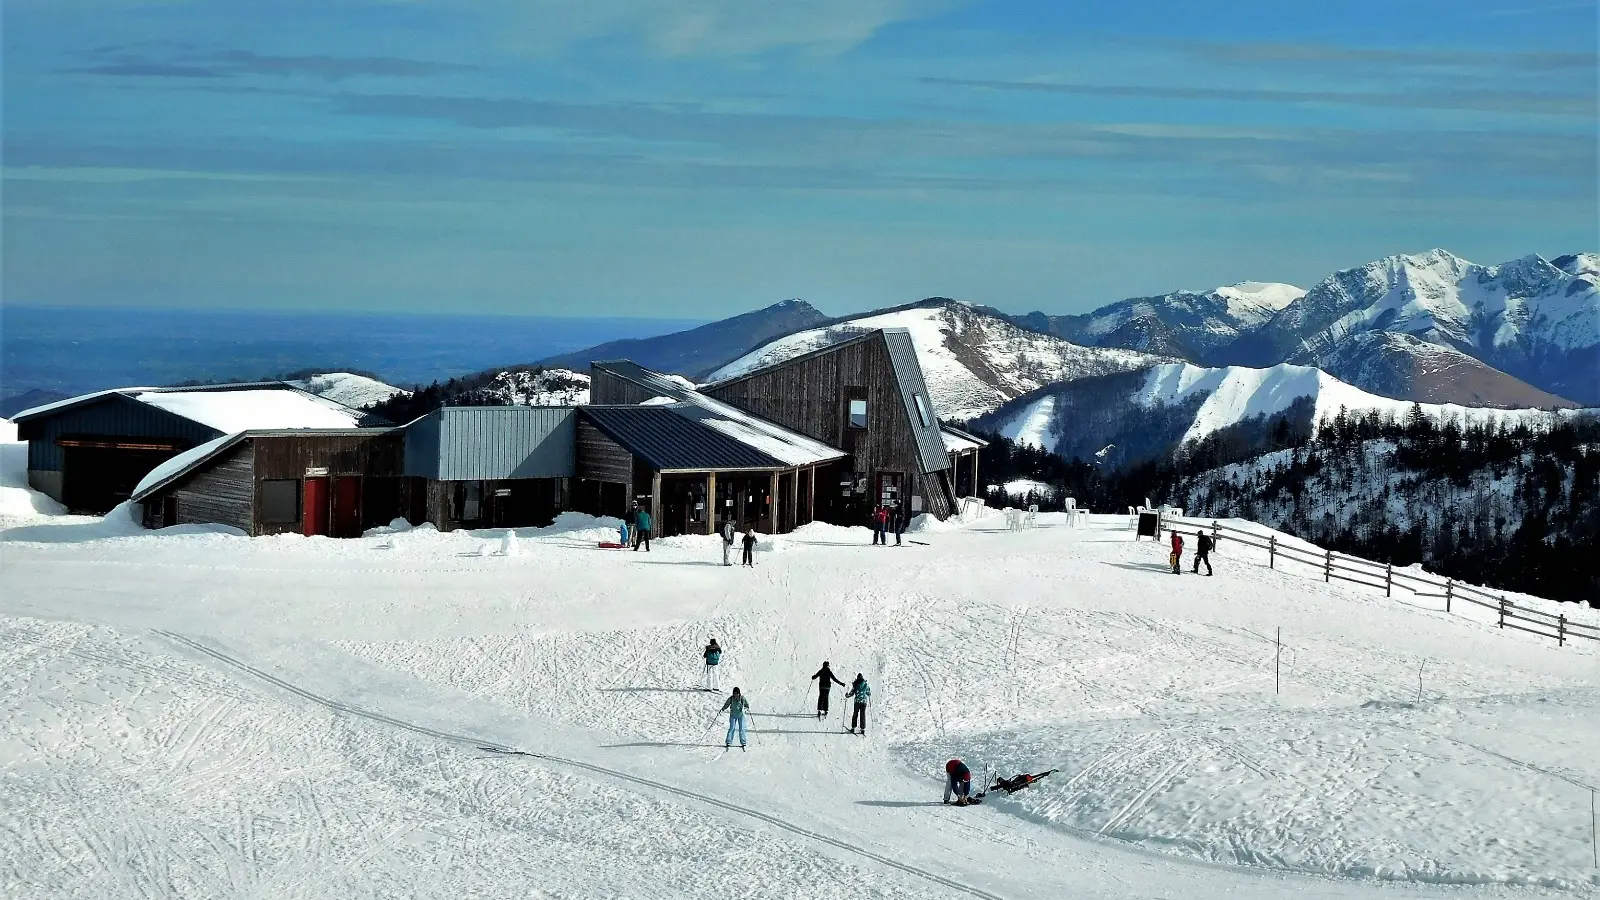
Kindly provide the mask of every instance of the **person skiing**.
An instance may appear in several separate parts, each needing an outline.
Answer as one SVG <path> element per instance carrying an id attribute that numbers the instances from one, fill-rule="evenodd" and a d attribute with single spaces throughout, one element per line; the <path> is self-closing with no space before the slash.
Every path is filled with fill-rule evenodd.
<path id="1" fill-rule="evenodd" d="M 828 661 L 824 661 L 821 668 L 811 679 L 818 681 L 819 693 L 817 701 L 817 717 L 820 721 L 825 718 L 829 711 L 829 695 L 833 684 L 844 686 L 843 682 L 837 679 L 832 671 Z"/>
<path id="2" fill-rule="evenodd" d="M 867 707 L 871 692 L 870 686 L 860 672 L 855 678 L 850 691 L 847 695 L 847 699 L 854 698 L 851 723 L 849 731 L 854 734 L 859 726 L 860 735 L 865 735 L 867 720 Z"/>
<path id="3" fill-rule="evenodd" d="M 703 653 L 705 664 L 704 681 L 706 690 L 719 690 L 719 681 L 717 668 L 722 654 L 722 649 L 715 638 L 711 638 Z"/>
<path id="4" fill-rule="evenodd" d="M 742 750 L 746 748 L 746 713 L 748 709 L 747 699 L 742 695 L 738 687 L 734 687 L 730 696 L 721 708 L 729 712 L 729 724 L 725 742 L 725 749 L 730 749 L 736 730 L 738 734 L 740 745 Z"/>
<path id="5" fill-rule="evenodd" d="M 635 552 L 642 543 L 646 551 L 650 552 L 650 540 L 652 532 L 653 521 L 649 512 L 642 508 L 637 511 L 635 540 L 633 548 Z"/>
<path id="6" fill-rule="evenodd" d="M 1197 574 L 1202 561 L 1207 569 L 1206 575 L 1210 577 L 1213 573 L 1209 560 L 1209 553 L 1213 546 L 1213 538 L 1209 535 L 1202 531 L 1197 531 L 1197 540 L 1192 573 Z"/>
<path id="7" fill-rule="evenodd" d="M 950 804 L 952 796 L 956 797 L 954 805 L 961 806 L 969 805 L 973 802 L 970 796 L 971 790 L 971 774 L 969 769 L 960 759 L 952 759 L 946 762 L 945 768 L 947 779 L 943 800 L 944 804 Z"/>
<path id="8" fill-rule="evenodd" d="M 1008 779 L 1004 778 L 997 778 L 996 783 L 987 790 L 1002 790 L 1008 794 L 1012 794 L 1025 788 L 1049 775 L 1054 774 L 1057 770 L 1052 769 L 1038 774 L 1030 774 L 1022 773 Z"/>
<path id="9" fill-rule="evenodd" d="M 873 530 L 873 545 L 886 545 L 886 530 L 888 513 L 886 508 L 880 504 L 875 509 L 871 518 Z"/>
<path id="10" fill-rule="evenodd" d="M 730 553 L 735 541 L 736 531 L 732 519 L 725 519 L 721 530 L 721 534 L 723 543 L 723 566 L 731 566 L 730 557 Z"/>
<path id="11" fill-rule="evenodd" d="M 753 567 L 753 551 L 756 545 L 757 541 L 752 525 L 748 526 L 742 540 L 743 549 L 742 562 L 742 566 L 749 567 Z"/>
<path id="12" fill-rule="evenodd" d="M 1171 551 L 1169 560 L 1173 574 L 1181 574 L 1181 570 L 1180 566 L 1183 547 L 1183 539 L 1180 533 L 1174 529 L 1171 533 Z"/>

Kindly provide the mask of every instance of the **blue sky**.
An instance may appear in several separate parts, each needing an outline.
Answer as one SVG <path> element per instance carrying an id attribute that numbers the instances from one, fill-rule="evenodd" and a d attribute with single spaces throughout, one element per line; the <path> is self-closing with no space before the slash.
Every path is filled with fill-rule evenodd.
<path id="1" fill-rule="evenodd" d="M 718 317 L 798 296 L 837 314 L 943 294 L 1015 311 L 1078 312 L 1128 296 L 1256 279 L 1310 284 L 1334 270 L 1392 253 L 1444 247 L 1479 262 L 1597 249 L 1596 3 L 1555 0 L 1446 0 L 1066 3 L 885 0 L 7 0 L 4 15 L 4 300 L 11 303 Z"/>

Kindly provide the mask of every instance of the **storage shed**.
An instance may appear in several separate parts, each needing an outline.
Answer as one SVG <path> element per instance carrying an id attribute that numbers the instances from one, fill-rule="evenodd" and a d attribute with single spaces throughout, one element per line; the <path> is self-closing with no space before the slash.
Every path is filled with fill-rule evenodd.
<path id="1" fill-rule="evenodd" d="M 403 439 L 398 429 L 247 430 L 208 441 L 158 465 L 135 486 L 131 498 L 141 506 L 143 524 L 151 529 L 186 524 L 224 524 L 253 535 L 288 533 L 349 537 L 404 516 L 411 502 L 402 473 Z"/>
<path id="2" fill-rule="evenodd" d="M 26 410 L 13 417 L 20 439 L 29 442 L 29 485 L 78 512 L 103 513 L 129 498 L 142 478 L 165 460 L 222 436 L 254 429 L 349 429 L 386 422 L 281 382 L 265 382 L 176 388 L 122 388 L 75 397 Z"/>

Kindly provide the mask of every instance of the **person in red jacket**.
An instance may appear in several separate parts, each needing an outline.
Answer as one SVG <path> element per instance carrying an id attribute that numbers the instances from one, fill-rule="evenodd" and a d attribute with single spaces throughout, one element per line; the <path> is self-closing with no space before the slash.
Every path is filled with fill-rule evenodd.
<path id="1" fill-rule="evenodd" d="M 954 805 L 963 806 L 968 805 L 973 802 L 970 796 L 971 788 L 971 774 L 969 769 L 960 759 L 951 759 L 946 764 L 945 769 L 947 776 L 947 781 L 943 803 L 950 804 L 952 796 L 956 797 Z"/>
<path id="2" fill-rule="evenodd" d="M 1180 562 L 1183 549 L 1183 538 L 1175 528 L 1171 533 L 1171 550 L 1170 559 L 1171 569 L 1174 574 L 1181 574 Z"/>
<path id="3" fill-rule="evenodd" d="M 886 545 L 886 540 L 888 517 L 888 510 L 882 505 L 878 505 L 874 511 L 871 518 L 873 530 L 873 545 Z"/>

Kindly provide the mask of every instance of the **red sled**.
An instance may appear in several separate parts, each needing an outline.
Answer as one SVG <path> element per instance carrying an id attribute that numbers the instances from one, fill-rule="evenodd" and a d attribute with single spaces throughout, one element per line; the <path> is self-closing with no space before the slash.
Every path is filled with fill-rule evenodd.
<path id="1" fill-rule="evenodd" d="M 599 542 L 598 547 L 601 549 L 626 549 L 626 545 L 616 542 Z"/>

